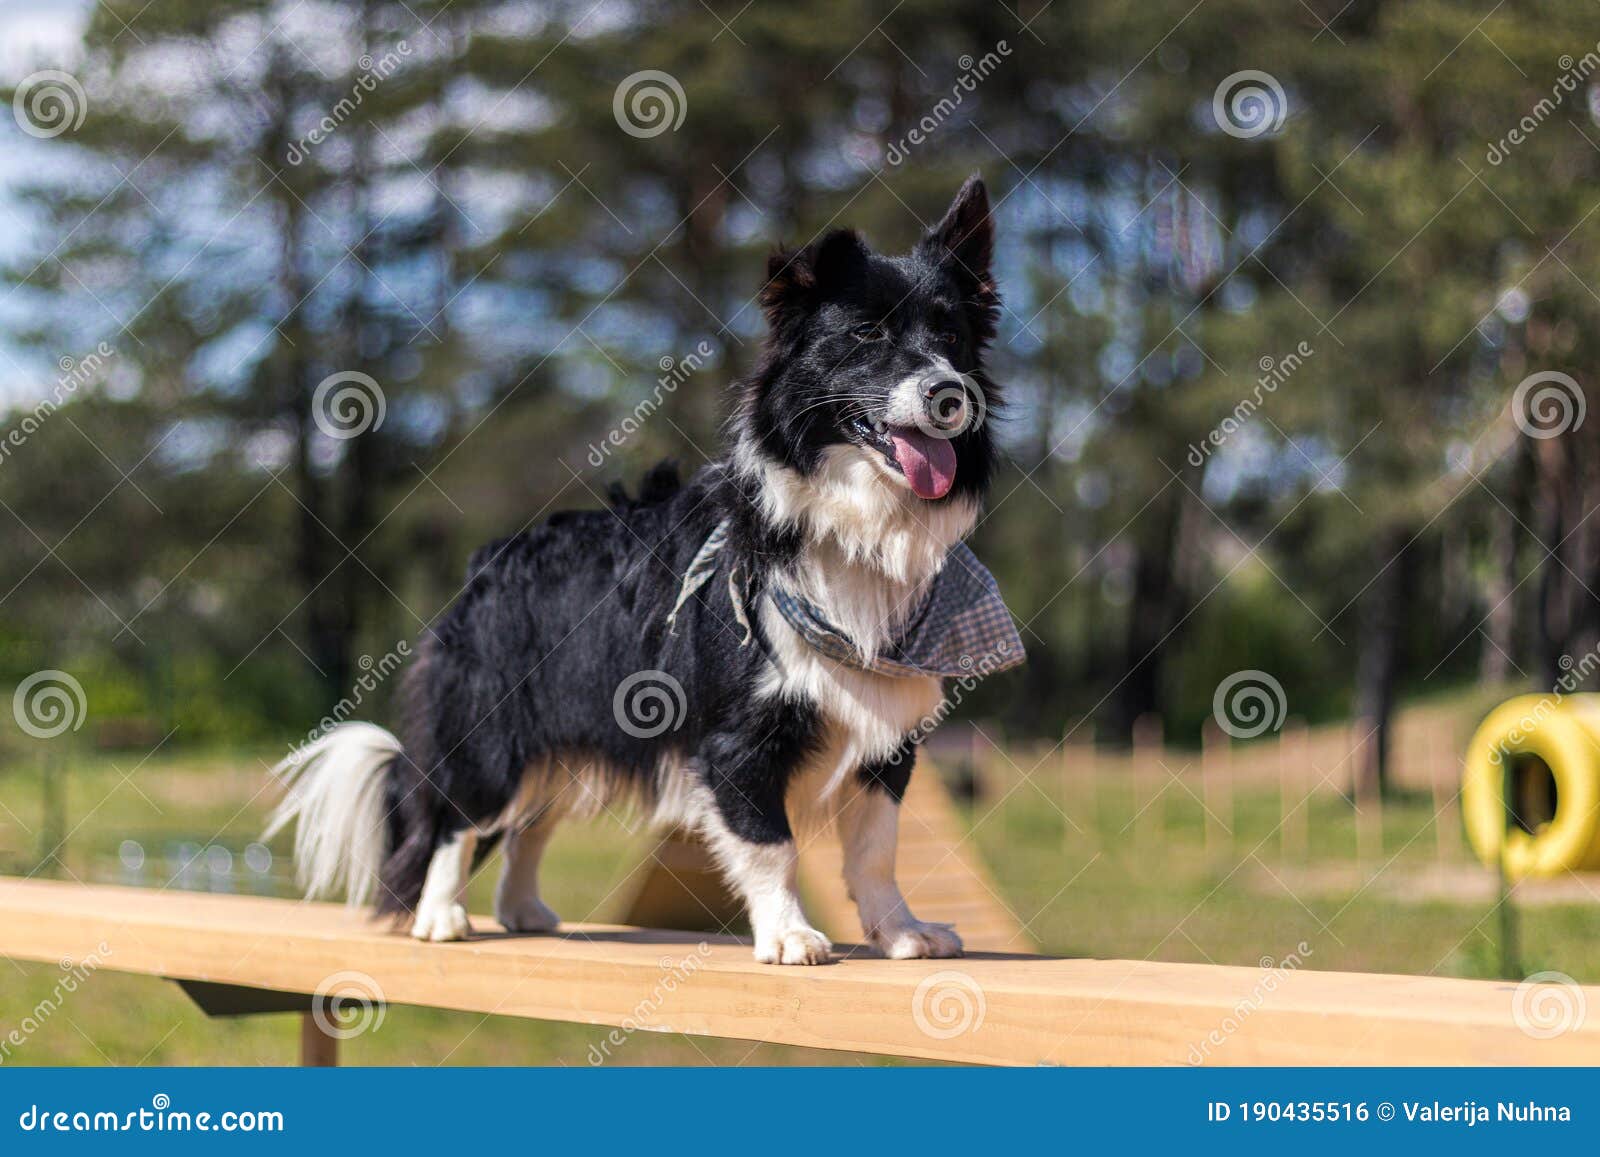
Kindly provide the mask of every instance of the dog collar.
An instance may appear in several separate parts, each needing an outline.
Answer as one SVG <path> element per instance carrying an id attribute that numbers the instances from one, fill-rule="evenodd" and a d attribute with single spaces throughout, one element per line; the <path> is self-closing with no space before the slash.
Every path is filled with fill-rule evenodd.
<path id="1" fill-rule="evenodd" d="M 869 660 L 846 633 L 829 622 L 815 605 L 782 589 L 769 589 L 765 596 L 783 619 L 812 648 L 829 659 L 854 668 L 897 677 L 926 676 L 983 678 L 1022 664 L 1027 656 L 994 577 L 964 544 L 954 545 L 916 613 L 900 637 Z M 728 523 L 722 522 L 712 532 L 689 566 L 667 621 L 670 631 L 675 629 L 678 610 L 714 575 L 718 554 L 726 542 Z M 728 587 L 735 618 L 746 631 L 742 646 L 752 638 L 737 565 L 729 572 Z"/>

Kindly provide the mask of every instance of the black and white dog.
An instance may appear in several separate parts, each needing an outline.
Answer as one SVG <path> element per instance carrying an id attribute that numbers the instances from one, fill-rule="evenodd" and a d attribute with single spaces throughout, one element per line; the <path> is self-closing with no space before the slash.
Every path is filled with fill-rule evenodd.
<path id="1" fill-rule="evenodd" d="M 898 808 L 923 731 L 942 716 L 942 678 L 973 667 L 971 653 L 950 664 L 950 647 L 1002 636 L 1000 667 L 1022 659 L 1020 645 L 988 576 L 959 542 L 974 526 L 995 453 L 983 415 L 998 399 L 981 363 L 1000 305 L 990 272 L 993 237 L 987 192 L 975 176 L 908 256 L 876 255 L 854 231 L 834 231 L 802 249 L 773 255 L 761 298 L 770 330 L 760 367 L 737 387 L 729 453 L 681 484 L 671 466 L 656 467 L 635 499 L 616 490 L 608 510 L 568 513 L 476 552 L 462 594 L 423 640 L 405 686 L 404 742 L 370 723 L 340 725 L 281 766 L 289 787 L 271 830 L 298 820 L 295 850 L 307 893 L 337 891 L 412 922 L 416 938 L 453 941 L 470 934 L 463 893 L 475 864 L 503 839 L 506 857 L 494 913 L 511 931 L 551 931 L 559 920 L 538 893 L 539 860 L 559 819 L 632 803 L 703 836 L 747 907 L 759 962 L 810 965 L 828 960 L 831 943 L 806 920 L 796 888 L 797 832 L 837 823 L 847 881 L 868 940 L 890 958 L 958 956 L 963 944 L 951 926 L 918 921 L 906 906 L 894 877 Z M 976 673 L 998 668 L 989 654 Z"/>

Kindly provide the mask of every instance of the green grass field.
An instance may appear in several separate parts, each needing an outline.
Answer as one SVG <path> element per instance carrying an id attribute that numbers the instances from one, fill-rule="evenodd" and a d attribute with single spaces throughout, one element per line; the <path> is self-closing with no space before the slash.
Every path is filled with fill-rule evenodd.
<path id="1" fill-rule="evenodd" d="M 1451 812 L 1441 840 L 1431 799 L 1387 804 L 1380 851 L 1369 826 L 1362 838 L 1350 806 L 1332 793 L 1308 801 L 1306 849 L 1286 855 L 1276 831 L 1281 810 L 1274 789 L 1237 790 L 1230 835 L 1213 822 L 1208 848 L 1205 812 L 1185 787 L 1173 782 L 1153 803 L 1126 784 L 1100 781 L 1092 797 L 1054 783 L 1011 777 L 988 787 L 967 810 L 972 835 L 1006 899 L 1045 953 L 1253 965 L 1298 953 L 1308 968 L 1482 977 L 1496 975 L 1498 922 L 1484 893 L 1486 873 L 1470 863 Z M 41 765 L 12 763 L 0 772 L 0 871 L 168 886 L 179 847 L 219 845 L 233 852 L 231 873 L 191 872 L 188 882 L 283 892 L 285 881 L 255 878 L 243 868 L 242 850 L 257 837 L 273 797 L 265 777 L 273 752 L 123 758 L 101 755 L 73 758 L 70 774 L 53 773 L 54 803 L 48 803 Z M 296 1028 L 286 1016 L 209 1022 L 167 982 L 100 971 L 63 1001 L 3 1064 L 282 1064 L 294 1058 Z M 350 1064 L 588 1064 L 604 1029 L 391 1006 L 378 1028 L 344 1044 L 344 1059 Z M 555 839 L 545 875 L 548 899 L 567 919 L 617 919 L 626 903 L 624 883 L 650 844 L 647 835 L 607 820 L 564 828 Z M 1587 982 L 1600 981 L 1600 904 L 1581 900 L 1522 908 L 1520 919 L 1523 970 L 1558 969 Z M 721 1064 L 894 1063 L 877 1058 L 640 1032 L 609 1054 L 614 1064 Z M 0 1040 L 50 997 L 61 974 L 56 966 L 5 962 L 0 970 Z M 488 911 L 497 862 L 491 860 L 474 884 L 473 911 Z M 130 839 L 147 849 L 144 867 L 136 874 L 119 862 L 119 847 Z M 65 846 L 40 868 L 41 840 L 52 845 L 64 832 Z M 1448 886 L 1422 883 L 1441 875 Z"/>

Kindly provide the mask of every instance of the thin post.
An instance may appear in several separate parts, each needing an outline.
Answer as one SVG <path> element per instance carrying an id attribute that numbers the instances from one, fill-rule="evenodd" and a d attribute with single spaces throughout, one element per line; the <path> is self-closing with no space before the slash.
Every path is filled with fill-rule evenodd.
<path id="1" fill-rule="evenodd" d="M 338 1039 L 325 1031 L 316 1012 L 301 1013 L 300 1024 L 300 1066 L 305 1067 L 336 1067 L 338 1063 Z"/>
<path id="2" fill-rule="evenodd" d="M 1277 746 L 1279 757 L 1280 815 L 1279 831 L 1281 852 L 1285 860 L 1304 859 L 1307 849 L 1308 834 L 1307 803 L 1308 793 L 1304 790 L 1302 780 L 1308 765 L 1308 733 L 1303 720 L 1290 719 L 1279 734 Z M 1290 800 L 1292 786 L 1294 801 Z"/>
<path id="3" fill-rule="evenodd" d="M 1225 850 L 1226 843 L 1232 836 L 1234 821 L 1230 778 L 1231 750 L 1229 739 L 1213 719 L 1207 719 L 1202 728 L 1201 776 L 1202 784 L 1201 798 L 1204 812 L 1205 850 L 1208 858 L 1215 858 L 1218 853 Z"/>
<path id="4" fill-rule="evenodd" d="M 1145 843 L 1149 840 L 1150 824 L 1155 819 L 1149 813 L 1158 807 L 1165 784 L 1162 768 L 1163 733 L 1161 718 L 1152 714 L 1146 714 L 1135 720 L 1133 727 L 1133 754 L 1131 779 L 1135 787 L 1135 808 L 1134 833 L 1136 843 Z"/>
<path id="5" fill-rule="evenodd" d="M 1501 753 L 1502 783 L 1503 827 L 1498 858 L 1498 904 L 1500 935 L 1500 969 L 1502 977 L 1508 979 L 1520 979 L 1522 975 L 1519 958 L 1517 913 L 1512 899 L 1513 887 L 1508 860 L 1512 833 L 1517 824 L 1514 764 L 1510 757 Z"/>

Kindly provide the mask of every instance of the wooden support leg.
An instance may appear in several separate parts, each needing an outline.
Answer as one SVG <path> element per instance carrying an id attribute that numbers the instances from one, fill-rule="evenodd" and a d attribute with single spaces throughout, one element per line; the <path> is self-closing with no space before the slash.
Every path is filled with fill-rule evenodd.
<path id="1" fill-rule="evenodd" d="M 305 1067 L 336 1067 L 338 1063 L 338 1039 L 328 1034 L 323 1028 L 316 1013 L 308 1012 L 301 1014 L 300 1037 L 300 1066 Z"/>

